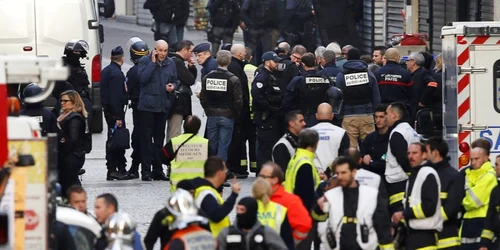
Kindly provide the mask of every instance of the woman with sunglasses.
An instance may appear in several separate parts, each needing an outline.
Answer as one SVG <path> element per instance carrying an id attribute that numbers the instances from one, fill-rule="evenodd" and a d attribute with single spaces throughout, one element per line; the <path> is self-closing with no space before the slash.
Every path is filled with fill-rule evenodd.
<path id="1" fill-rule="evenodd" d="M 64 91 L 60 96 L 61 110 L 60 115 L 57 119 L 58 125 L 61 130 L 59 141 L 58 156 L 59 182 L 62 188 L 62 194 L 66 193 L 66 190 L 73 185 L 81 185 L 81 184 L 78 178 L 78 172 L 83 166 L 85 161 L 86 133 L 88 129 L 87 122 L 87 115 L 88 115 L 81 97 L 76 91 L 72 90 Z"/>

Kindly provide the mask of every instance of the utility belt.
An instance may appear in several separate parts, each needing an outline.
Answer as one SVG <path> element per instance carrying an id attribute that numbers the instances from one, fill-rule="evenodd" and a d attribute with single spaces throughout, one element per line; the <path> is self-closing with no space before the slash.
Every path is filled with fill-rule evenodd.
<path id="1" fill-rule="evenodd" d="M 330 225 L 327 228 L 326 236 L 327 240 L 327 241 L 331 249 L 333 249 L 337 248 L 337 244 L 338 244 L 334 233 Z M 360 227 L 361 239 L 363 243 L 368 243 L 369 241 L 369 230 L 368 226 L 363 224 L 364 225 L 360 225 Z M 337 226 L 338 230 L 341 230 L 342 226 L 342 225 L 347 224 L 353 223 L 354 224 L 358 224 L 358 221 L 356 217 L 350 217 L 344 216 L 341 221 L 339 225 Z"/>

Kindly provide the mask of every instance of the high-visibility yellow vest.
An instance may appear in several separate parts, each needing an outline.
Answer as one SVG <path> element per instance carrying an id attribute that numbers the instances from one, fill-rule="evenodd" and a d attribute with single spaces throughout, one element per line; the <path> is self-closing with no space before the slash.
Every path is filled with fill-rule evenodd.
<path id="1" fill-rule="evenodd" d="M 248 81 L 249 96 L 249 100 L 250 114 L 251 120 L 253 120 L 254 114 L 253 115 L 252 102 L 253 98 L 251 93 L 252 85 L 255 76 L 255 72 L 257 69 L 257 67 L 249 63 L 244 66 L 244 71 L 247 77 Z"/>
<path id="2" fill-rule="evenodd" d="M 294 193 L 295 185 L 297 174 L 300 168 L 305 164 L 309 164 L 312 168 L 312 172 L 314 180 L 315 190 L 318 187 L 321 181 L 317 170 L 313 162 L 314 156 L 315 158 L 315 153 L 301 148 L 297 148 L 296 153 L 290 161 L 287 168 L 285 176 L 286 181 L 284 185 L 285 191 L 290 193 Z"/>
<path id="3" fill-rule="evenodd" d="M 265 206 L 263 202 L 257 199 L 258 205 L 257 218 L 261 224 L 269 227 L 275 230 L 280 235 L 280 230 L 286 216 L 287 208 L 277 203 L 271 201 Z"/>
<path id="4" fill-rule="evenodd" d="M 481 218 L 485 218 L 487 213 L 488 207 L 490 200 L 490 195 L 492 190 L 498 183 L 495 171 L 493 167 L 490 162 L 485 162 L 479 169 L 475 170 L 470 168 L 465 171 L 466 193 L 464 198 L 462 204 L 465 210 L 464 219 Z"/>
<path id="5" fill-rule="evenodd" d="M 200 207 L 203 200 L 206 196 L 207 195 L 212 195 L 215 197 L 219 204 L 223 204 L 224 202 L 223 198 L 217 190 L 210 186 L 201 186 L 195 190 L 195 194 L 194 197 L 197 205 Z M 217 237 L 220 232 L 225 228 L 231 225 L 230 222 L 229 218 L 227 216 L 219 222 L 217 222 L 209 221 L 210 230 L 211 230 L 213 237 Z"/>
<path id="6" fill-rule="evenodd" d="M 198 177 L 204 178 L 204 164 L 208 156 L 208 140 L 200 136 L 196 135 L 188 140 L 179 150 L 175 158 L 171 163 L 170 183 L 171 185 L 170 189 L 171 193 L 175 192 L 177 183 L 183 180 L 192 179 Z M 178 136 L 171 139 L 173 149 L 174 153 L 184 141 L 185 142 L 193 134 L 187 133 Z"/>

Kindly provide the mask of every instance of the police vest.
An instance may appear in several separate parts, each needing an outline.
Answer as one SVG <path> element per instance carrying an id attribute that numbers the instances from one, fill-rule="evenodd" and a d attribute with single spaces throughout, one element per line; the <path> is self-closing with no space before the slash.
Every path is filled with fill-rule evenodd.
<path id="1" fill-rule="evenodd" d="M 290 155 L 290 157 L 293 157 L 295 154 L 296 150 L 296 146 L 292 145 L 288 138 L 289 137 L 291 137 L 285 133 L 285 135 L 279 139 L 277 143 L 273 146 L 273 153 L 276 146 L 278 146 L 280 144 L 284 144 L 286 147 Z M 272 160 L 275 161 L 274 156 L 273 154 L 272 156 Z"/>
<path id="2" fill-rule="evenodd" d="M 316 113 L 318 105 L 324 102 L 328 102 L 328 100 L 326 92 L 332 85 L 329 78 L 324 76 L 316 75 L 318 76 L 307 76 L 303 77 L 304 85 L 301 85 L 300 92 L 300 103 L 299 105 L 301 110 L 304 115 L 313 115 Z"/>
<path id="3" fill-rule="evenodd" d="M 273 107 L 279 108 L 281 105 L 281 100 L 282 100 L 281 96 L 280 87 L 278 84 L 274 75 L 265 69 L 264 69 L 257 74 L 256 75 L 254 80 L 256 88 L 263 89 L 262 97 Z M 259 113 L 259 116 L 263 113 L 260 112 L 268 112 L 267 108 L 268 107 L 263 107 L 259 105 L 253 105 L 254 113 Z M 268 74 L 268 82 L 262 82 L 262 77 L 258 78 L 262 74 Z M 255 117 L 256 121 L 262 120 L 263 117 Z M 277 114 L 270 114 L 268 113 L 267 118 L 270 115 L 277 116 Z"/>
<path id="4" fill-rule="evenodd" d="M 441 207 L 441 199 L 438 198 L 435 211 L 433 215 L 429 217 L 425 217 L 425 215 L 422 210 L 421 204 L 422 202 L 421 198 L 421 194 L 422 186 L 428 175 L 433 175 L 436 179 L 438 188 L 435 190 L 431 190 L 434 192 L 440 193 L 441 187 L 439 176 L 434 168 L 423 166 L 418 172 L 414 183 L 411 192 L 411 196 L 403 198 L 403 203 L 406 209 L 406 202 L 409 198 L 409 205 L 413 210 L 417 219 L 410 219 L 409 224 L 410 228 L 417 230 L 434 230 L 441 231 L 442 229 L 444 220 L 440 209 Z M 408 187 L 409 183 L 407 181 L 406 186 L 406 196 L 408 196 Z"/>
<path id="5" fill-rule="evenodd" d="M 206 108 L 233 108 L 233 85 L 230 78 L 235 75 L 230 72 L 226 70 L 216 69 L 208 74 L 204 79 L 203 89 L 205 90 Z"/>
<path id="6" fill-rule="evenodd" d="M 378 190 L 364 185 L 359 185 L 359 192 L 356 215 L 356 218 L 349 218 L 344 215 L 344 197 L 342 187 L 337 187 L 328 191 L 324 194 L 330 205 L 329 217 L 327 226 L 330 228 L 337 242 L 335 250 L 339 250 L 340 246 L 339 242 L 341 241 L 340 237 L 343 224 L 352 223 L 356 223 L 356 233 L 357 231 L 356 241 L 360 248 L 364 250 L 375 250 L 378 246 L 378 238 L 373 225 L 373 217 L 377 204 Z M 361 226 L 367 226 L 368 230 L 368 242 L 362 242 Z M 328 244 L 325 236 L 323 236 L 322 241 L 326 244 Z"/>
<path id="7" fill-rule="evenodd" d="M 208 140 L 197 135 L 191 138 L 190 138 L 193 134 L 186 133 L 178 136 L 171 139 L 173 151 L 178 151 L 173 161 L 171 161 L 170 188 L 171 193 L 175 192 L 177 183 L 183 180 L 192 179 L 197 177 L 204 178 L 204 165 L 205 161 L 208 157 Z M 179 148 L 182 143 L 183 145 Z"/>
<path id="8" fill-rule="evenodd" d="M 224 202 L 224 201 L 222 197 L 217 190 L 212 187 L 208 186 L 201 186 L 195 190 L 195 196 L 194 194 L 196 204 L 198 208 L 201 208 L 201 205 L 204 199 L 207 195 L 211 195 L 215 197 L 218 202 L 221 206 Z M 230 222 L 229 218 L 227 216 L 219 222 L 217 222 L 209 221 L 210 229 L 214 237 L 217 237 L 220 232 L 225 228 L 231 225 Z"/>
<path id="9" fill-rule="evenodd" d="M 355 176 L 356 182 L 357 180 L 360 185 L 364 185 L 369 186 L 378 190 L 380 186 L 381 177 L 377 174 L 376 174 L 364 169 L 358 169 Z"/>
<path id="10" fill-rule="evenodd" d="M 314 153 L 302 148 L 298 148 L 295 154 L 289 163 L 286 172 L 285 176 L 286 181 L 284 184 L 285 191 L 293 194 L 294 192 L 297 175 L 300 168 L 305 164 L 311 165 L 312 169 L 312 173 L 314 184 L 315 191 L 319 185 L 321 181 L 317 170 L 313 162 Z"/>
<path id="11" fill-rule="evenodd" d="M 166 250 L 170 249 L 170 244 L 173 240 L 178 239 L 183 241 L 185 250 L 209 249 L 216 249 L 217 244 L 216 241 L 210 232 L 204 229 L 199 226 L 190 226 L 180 230 L 176 230 L 168 244 L 162 250 Z"/>
<path id="12" fill-rule="evenodd" d="M 386 166 L 385 173 L 386 179 L 388 183 L 394 183 L 404 181 L 408 179 L 408 175 L 404 171 L 397 161 L 395 157 L 392 153 L 390 147 L 390 142 L 387 151 Z M 420 140 L 419 136 L 415 130 L 406 122 L 402 122 L 395 127 L 391 132 L 389 136 L 389 141 L 394 133 L 397 132 L 403 136 L 407 143 L 408 149 L 412 143 L 419 142 Z"/>
<path id="13" fill-rule="evenodd" d="M 346 74 L 342 77 L 344 77 L 345 87 L 343 91 L 345 104 L 350 106 L 370 104 L 372 101 L 372 89 L 369 84 L 370 82 L 370 77 L 368 71 L 360 72 Z"/>
<path id="14" fill-rule="evenodd" d="M 266 207 L 263 202 L 257 199 L 258 205 L 257 218 L 261 224 L 269 227 L 275 230 L 279 235 L 280 233 L 281 227 L 285 219 L 287 212 L 287 208 L 277 203 L 271 201 L 270 200 Z"/>
<path id="15" fill-rule="evenodd" d="M 338 151 L 340 147 L 340 144 L 346 132 L 343 128 L 338 127 L 328 122 L 321 122 L 311 128 L 317 131 L 319 135 L 319 140 L 314 161 L 315 166 L 319 169 L 326 170 L 338 156 Z"/>
<path id="16" fill-rule="evenodd" d="M 248 80 L 249 98 L 249 103 L 250 119 L 253 120 L 254 118 L 253 110 L 252 105 L 253 97 L 251 93 L 253 80 L 254 80 L 257 67 L 249 63 L 247 63 L 244 67 L 244 71 L 246 75 Z"/>
<path id="17" fill-rule="evenodd" d="M 269 249 L 265 241 L 265 226 L 261 225 L 250 237 L 250 241 L 247 248 L 247 235 L 243 233 L 234 226 L 230 226 L 228 234 L 226 237 L 226 250 L 265 250 Z"/>

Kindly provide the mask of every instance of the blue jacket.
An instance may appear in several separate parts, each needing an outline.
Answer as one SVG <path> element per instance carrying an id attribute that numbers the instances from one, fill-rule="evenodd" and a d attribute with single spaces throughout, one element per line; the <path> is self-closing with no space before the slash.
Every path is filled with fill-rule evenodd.
<path id="1" fill-rule="evenodd" d="M 325 65 L 324 69 L 320 71 L 321 76 L 322 75 L 325 75 L 329 77 L 332 83 L 336 86 L 336 77 L 341 71 L 342 73 L 342 69 L 335 64 L 337 63 L 334 63 L 330 62 Z"/>
<path id="2" fill-rule="evenodd" d="M 213 57 L 210 57 L 206 59 L 202 66 L 204 67 L 201 70 L 201 76 L 202 78 L 212 71 L 218 68 L 218 65 L 216 61 Z"/>
<path id="3" fill-rule="evenodd" d="M 144 250 L 142 243 L 141 236 L 136 230 L 135 232 L 133 242 L 133 250 Z"/>
<path id="4" fill-rule="evenodd" d="M 151 55 L 145 56 L 140 59 L 138 72 L 140 85 L 140 97 L 138 106 L 138 110 L 143 111 L 161 113 L 168 113 L 172 105 L 175 100 L 175 96 L 174 92 L 166 92 L 166 85 L 170 83 L 176 88 L 178 84 L 177 81 L 177 73 L 175 63 L 171 58 L 167 58 L 162 62 L 153 63 L 151 60 Z"/>
<path id="5" fill-rule="evenodd" d="M 105 109 L 105 111 L 111 113 L 114 119 L 119 120 L 124 120 L 124 107 L 122 107 L 128 103 L 128 96 L 127 92 L 125 88 L 125 77 L 121 69 L 121 66 L 117 63 L 113 61 L 101 71 L 101 80 L 100 84 L 101 96 L 101 103 Z"/>
<path id="6" fill-rule="evenodd" d="M 371 104 L 367 105 L 360 105 L 350 106 L 346 104 L 346 100 L 344 98 L 344 107 L 342 108 L 344 116 L 353 115 L 358 115 L 370 113 L 375 113 L 375 108 L 381 101 L 380 94 L 377 81 L 373 73 L 368 71 L 368 66 L 365 62 L 361 61 L 348 61 L 343 65 L 344 71 L 338 74 L 336 78 L 336 86 L 344 92 L 346 88 L 344 76 L 345 71 L 360 72 L 368 72 L 369 78 L 369 86 L 372 90 L 372 100 Z"/>

